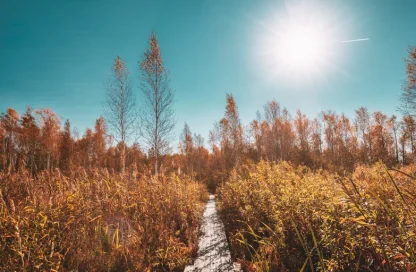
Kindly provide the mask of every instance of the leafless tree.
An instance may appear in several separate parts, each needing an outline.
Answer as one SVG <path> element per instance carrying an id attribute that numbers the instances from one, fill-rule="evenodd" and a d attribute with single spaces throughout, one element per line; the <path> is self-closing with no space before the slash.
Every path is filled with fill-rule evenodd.
<path id="1" fill-rule="evenodd" d="M 398 142 L 398 138 L 399 122 L 397 121 L 397 117 L 394 115 L 392 115 L 388 120 L 390 128 L 391 128 L 393 137 L 394 139 L 394 144 L 395 158 L 395 162 L 398 163 L 399 163 L 399 153 Z"/>
<path id="2" fill-rule="evenodd" d="M 185 122 L 180 139 L 179 147 L 181 152 L 185 157 L 187 170 L 189 174 L 190 172 L 192 177 L 194 168 L 193 165 L 195 148 L 194 141 L 191 131 L 188 124 Z"/>
<path id="3" fill-rule="evenodd" d="M 401 102 L 399 109 L 404 115 L 412 115 L 414 118 L 416 115 L 416 46 L 414 47 L 409 47 L 408 52 L 409 55 L 407 59 L 405 59 L 406 67 L 406 80 L 402 87 L 402 93 L 400 98 Z"/>
<path id="4" fill-rule="evenodd" d="M 110 130 L 112 138 L 121 146 L 120 155 L 120 165 L 121 173 L 124 174 L 125 170 L 126 148 L 126 142 L 134 131 L 137 118 L 136 109 L 136 103 L 134 93 L 132 92 L 130 76 L 128 71 L 120 57 L 118 56 L 115 61 L 112 70 L 113 74 L 106 86 L 106 98 L 104 108 L 105 118 Z"/>
<path id="5" fill-rule="evenodd" d="M 170 85 L 170 80 L 168 71 L 164 67 L 157 38 L 153 32 L 149 39 L 149 48 L 145 51 L 144 56 L 140 64 L 141 78 L 141 89 L 143 96 L 144 104 L 142 108 L 141 119 L 141 124 L 142 134 L 154 158 L 155 162 L 155 175 L 158 175 L 160 164 L 160 156 L 170 152 L 170 143 L 173 137 L 172 132 L 175 126 L 173 105 L 174 101 L 174 95 Z"/>
<path id="6" fill-rule="evenodd" d="M 370 114 L 367 108 L 366 107 L 362 107 L 355 111 L 356 115 L 355 120 L 355 125 L 358 131 L 359 139 L 360 137 L 362 142 L 361 145 L 362 155 L 365 162 L 369 161 L 371 164 L 372 160 L 372 141 L 370 133 L 370 120 L 371 122 Z"/>

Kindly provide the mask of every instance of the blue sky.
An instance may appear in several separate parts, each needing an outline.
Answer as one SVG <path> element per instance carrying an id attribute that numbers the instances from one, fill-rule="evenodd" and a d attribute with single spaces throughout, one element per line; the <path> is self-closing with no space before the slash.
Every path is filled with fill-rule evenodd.
<path id="1" fill-rule="evenodd" d="M 158 37 L 166 67 L 170 70 L 172 88 L 176 91 L 175 105 L 177 125 L 175 132 L 178 137 L 186 120 L 192 131 L 203 135 L 206 140 L 213 123 L 223 117 L 226 93 L 232 93 L 236 99 L 243 123 L 248 124 L 267 101 L 275 99 L 294 115 L 298 108 L 311 117 L 315 117 L 320 111 L 330 109 L 353 116 L 355 109 L 365 105 L 372 111 L 380 110 L 388 114 L 395 114 L 402 83 L 405 77 L 404 59 L 409 45 L 416 45 L 416 21 L 414 17 L 416 1 L 359 0 L 343 1 L 314 1 L 318 16 L 328 17 L 336 44 L 333 49 L 337 56 L 330 60 L 330 67 L 322 70 L 319 76 L 299 77 L 273 73 L 274 67 L 267 67 L 262 61 L 263 38 L 269 34 L 277 17 L 286 15 L 293 1 L 206 0 L 202 1 L 34 1 L 0 0 L 0 111 L 4 112 L 8 106 L 23 112 L 28 104 L 35 108 L 50 107 L 63 119 L 67 119 L 83 133 L 86 127 L 93 127 L 95 121 L 102 113 L 102 102 L 104 98 L 104 83 L 110 75 L 110 67 L 118 54 L 125 61 L 132 75 L 133 85 L 140 103 L 138 62 L 147 46 L 147 39 L 153 29 Z M 369 37 L 368 41 L 352 43 L 341 43 L 339 41 Z"/>

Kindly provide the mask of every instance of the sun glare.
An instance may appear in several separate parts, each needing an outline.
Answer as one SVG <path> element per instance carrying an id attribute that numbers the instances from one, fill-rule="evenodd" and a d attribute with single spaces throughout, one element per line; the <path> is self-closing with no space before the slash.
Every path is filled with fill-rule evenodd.
<path id="1" fill-rule="evenodd" d="M 314 69 L 314 66 L 318 66 L 322 60 L 326 59 L 325 52 L 326 38 L 323 31 L 312 25 L 296 25 L 292 26 L 287 26 L 287 28 L 283 30 L 281 34 L 276 36 L 275 55 L 276 61 L 288 69 L 293 70 L 305 70 Z"/>
<path id="2" fill-rule="evenodd" d="M 310 80 L 315 80 L 320 77 L 324 77 L 329 71 L 329 67 L 333 65 L 335 55 L 334 52 L 334 40 L 338 39 L 337 35 L 339 31 L 336 31 L 333 18 L 334 12 L 328 10 L 323 7 L 310 4 L 311 3 L 302 0 L 301 4 L 287 4 L 277 12 L 267 20 L 260 22 L 262 28 L 259 41 L 257 39 L 257 53 L 259 64 L 267 69 L 268 74 L 272 74 L 273 78 L 277 78 L 292 81 L 300 78 L 304 81 Z"/>

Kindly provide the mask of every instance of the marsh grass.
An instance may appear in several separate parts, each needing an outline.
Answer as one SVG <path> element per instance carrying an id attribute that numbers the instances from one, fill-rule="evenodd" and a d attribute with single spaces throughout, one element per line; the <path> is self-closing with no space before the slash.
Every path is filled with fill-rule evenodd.
<path id="1" fill-rule="evenodd" d="M 81 271 L 171 271 L 183 269 L 196 252 L 198 228 L 207 194 L 204 186 L 192 181 L 186 177 L 177 175 L 163 176 L 157 181 L 150 178 L 137 179 L 134 175 L 124 176 L 97 169 L 87 172 L 83 170 L 75 171 L 68 176 L 63 176 L 59 171 L 41 173 L 35 178 L 25 172 L 14 174 L 0 173 L 0 270 L 15 271 L 39 270 L 58 271 L 76 270 Z"/>
<path id="2" fill-rule="evenodd" d="M 246 271 L 415 271 L 416 267 L 415 251 L 416 247 L 416 182 L 412 175 L 416 172 L 416 166 L 410 166 L 398 170 L 388 169 L 382 164 L 376 164 L 372 167 L 358 167 L 352 175 L 343 177 L 320 170 L 315 172 L 304 167 L 293 167 L 286 163 L 273 164 L 261 162 L 257 165 L 247 167 L 247 171 L 232 179 L 219 189 L 220 210 L 230 242 L 233 256 L 241 262 Z"/>

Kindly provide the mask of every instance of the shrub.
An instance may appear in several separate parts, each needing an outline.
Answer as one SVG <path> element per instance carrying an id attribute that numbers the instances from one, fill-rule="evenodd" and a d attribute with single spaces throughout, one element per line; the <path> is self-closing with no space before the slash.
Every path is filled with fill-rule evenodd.
<path id="1" fill-rule="evenodd" d="M 204 204 L 207 197 L 205 187 L 187 178 L 174 175 L 161 177 L 159 181 L 148 179 L 137 179 L 133 176 L 123 177 L 117 174 L 110 174 L 105 170 L 95 170 L 87 173 L 83 170 L 71 174 L 68 178 L 58 172 L 44 172 L 35 178 L 25 172 L 9 175 L 0 172 L 0 270 L 47 270 L 64 271 L 68 270 L 91 271 L 155 271 L 180 270 L 187 264 L 196 252 L 197 232 Z"/>
<path id="2" fill-rule="evenodd" d="M 323 171 L 313 171 L 304 167 L 294 167 L 284 162 L 276 164 L 261 162 L 242 175 L 237 175 L 218 190 L 220 201 L 220 212 L 225 224 L 233 256 L 239 260 L 247 271 L 372 271 L 410 271 L 416 269 L 416 230 L 415 226 L 416 214 L 416 193 L 415 180 L 397 171 L 387 170 L 383 164 L 377 164 L 372 167 L 358 167 L 350 177 L 343 177 Z M 409 167 L 402 170 L 408 172 L 416 167 Z"/>

